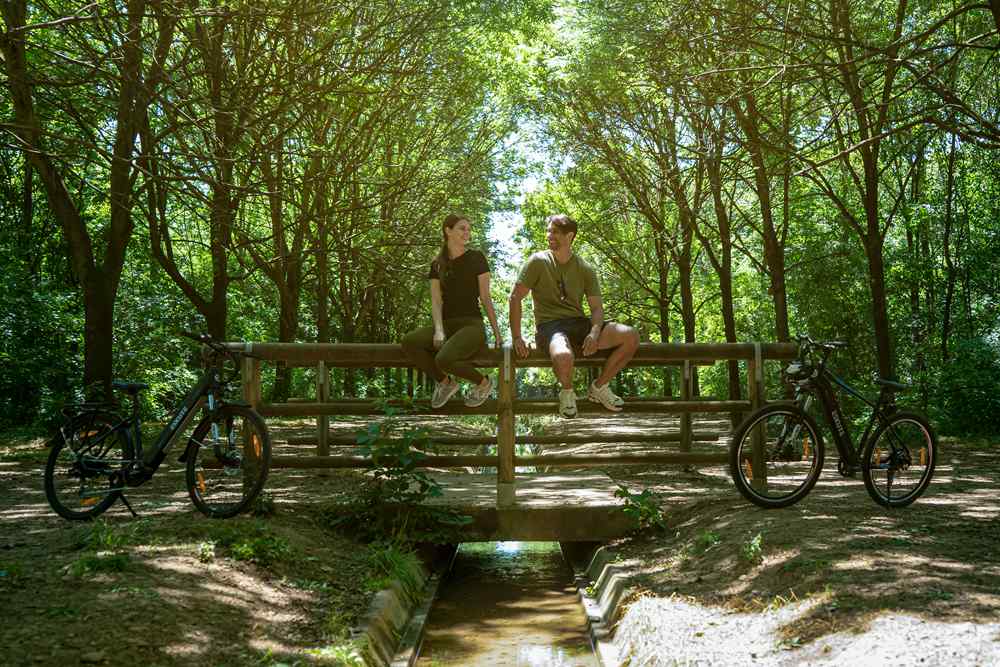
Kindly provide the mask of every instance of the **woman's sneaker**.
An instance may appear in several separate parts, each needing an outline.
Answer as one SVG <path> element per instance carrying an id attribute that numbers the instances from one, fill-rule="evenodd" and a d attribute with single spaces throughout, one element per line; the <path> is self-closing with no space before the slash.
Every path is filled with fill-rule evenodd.
<path id="1" fill-rule="evenodd" d="M 611 391 L 609 384 L 606 384 L 602 387 L 598 388 L 596 383 L 591 383 L 588 392 L 588 400 L 599 403 L 609 410 L 616 412 L 621 411 L 625 401 Z"/>
<path id="2" fill-rule="evenodd" d="M 477 407 L 483 404 L 491 394 L 493 387 L 490 377 L 486 376 L 482 382 L 469 390 L 465 398 L 465 405 L 469 407 Z"/>
<path id="3" fill-rule="evenodd" d="M 443 382 L 436 382 L 434 391 L 431 400 L 431 407 L 435 409 L 441 407 L 446 404 L 451 397 L 458 391 L 459 387 L 458 382 L 450 378 Z"/>
<path id="4" fill-rule="evenodd" d="M 574 418 L 577 414 L 576 396 L 573 389 L 559 390 L 559 411 L 562 416 L 568 418 Z"/>

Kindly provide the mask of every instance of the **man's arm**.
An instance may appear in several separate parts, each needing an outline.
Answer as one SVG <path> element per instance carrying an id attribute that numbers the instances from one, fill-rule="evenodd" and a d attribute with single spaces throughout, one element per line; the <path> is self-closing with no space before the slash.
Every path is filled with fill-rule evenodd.
<path id="1" fill-rule="evenodd" d="M 588 304 L 590 309 L 591 329 L 584 341 L 582 351 L 584 356 L 589 356 L 598 350 L 598 341 L 601 331 L 604 318 L 602 300 L 600 294 L 587 295 Z"/>
<path id="2" fill-rule="evenodd" d="M 528 355 L 528 348 L 521 335 L 522 301 L 530 290 L 518 281 L 515 285 L 511 293 L 509 303 L 509 322 L 511 330 L 512 343 L 517 354 L 521 358 L 526 358 Z"/>

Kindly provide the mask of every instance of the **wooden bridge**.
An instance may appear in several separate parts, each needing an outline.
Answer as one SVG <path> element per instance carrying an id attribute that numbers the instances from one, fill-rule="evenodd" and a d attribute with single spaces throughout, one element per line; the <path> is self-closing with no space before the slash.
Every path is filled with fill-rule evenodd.
<path id="1" fill-rule="evenodd" d="M 785 343 L 695 343 L 691 344 L 641 344 L 629 367 L 679 367 L 681 380 L 679 396 L 628 397 L 622 414 L 678 415 L 680 427 L 676 434 L 629 434 L 627 442 L 656 443 L 677 442 L 676 450 L 651 453 L 518 455 L 515 445 L 541 445 L 607 443 L 609 435 L 520 435 L 514 429 L 517 414 L 557 414 L 557 400 L 518 399 L 516 377 L 517 368 L 551 366 L 547 355 L 534 349 L 527 359 L 518 359 L 510 347 L 483 350 L 471 361 L 479 368 L 498 368 L 497 398 L 471 409 L 456 399 L 433 411 L 428 400 L 387 401 L 414 415 L 495 415 L 497 424 L 495 436 L 431 436 L 436 444 L 463 446 L 496 445 L 496 455 L 429 455 L 419 465 L 435 468 L 496 467 L 496 476 L 443 473 L 435 476 L 445 491 L 442 501 L 474 517 L 468 539 L 577 540 L 606 540 L 627 533 L 632 527 L 613 492 L 613 485 L 607 475 L 578 469 L 622 465 L 719 465 L 729 461 L 726 452 L 694 452 L 692 443 L 717 438 L 717 434 L 698 433 L 692 429 L 692 414 L 704 413 L 743 414 L 764 404 L 764 362 L 794 358 L 796 346 Z M 266 417 L 316 417 L 316 437 L 293 439 L 295 445 L 315 445 L 314 456 L 274 456 L 271 468 L 369 468 L 371 460 L 360 456 L 330 455 L 330 445 L 355 445 L 355 438 L 330 435 L 330 416 L 382 416 L 386 402 L 348 397 L 332 398 L 330 369 L 413 368 L 397 344 L 368 344 L 229 343 L 230 348 L 253 355 L 244 358 L 242 373 L 244 399 Z M 264 404 L 261 389 L 261 362 L 316 368 L 316 400 Z M 693 391 L 694 368 L 733 360 L 745 362 L 747 399 L 725 400 L 696 397 Z M 601 407 L 581 400 L 577 419 L 610 414 Z M 606 352 L 587 357 L 578 356 L 576 367 L 600 367 L 606 359 Z M 517 473 L 523 467 L 551 469 L 558 467 L 577 469 L 560 474 Z"/>

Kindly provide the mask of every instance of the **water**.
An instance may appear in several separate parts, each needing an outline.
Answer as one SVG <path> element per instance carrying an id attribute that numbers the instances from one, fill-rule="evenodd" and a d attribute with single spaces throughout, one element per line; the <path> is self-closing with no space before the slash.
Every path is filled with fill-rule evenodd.
<path id="1" fill-rule="evenodd" d="M 557 543 L 517 542 L 466 543 L 460 546 L 452 572 L 429 616 L 418 665 L 423 667 L 440 666 L 595 667 L 599 664 L 592 652 L 586 630 L 586 618 L 572 582 L 572 574 L 562 558 Z"/>

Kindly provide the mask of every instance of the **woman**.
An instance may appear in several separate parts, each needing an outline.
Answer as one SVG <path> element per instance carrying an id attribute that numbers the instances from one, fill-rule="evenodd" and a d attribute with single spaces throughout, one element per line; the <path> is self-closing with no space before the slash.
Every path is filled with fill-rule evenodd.
<path id="1" fill-rule="evenodd" d="M 420 328 L 406 335 L 401 342 L 404 352 L 417 367 L 435 379 L 436 383 L 431 402 L 432 409 L 442 407 L 460 388 L 455 377 L 467 380 L 474 385 L 467 393 L 464 404 L 471 407 L 480 406 L 492 392 L 492 382 L 472 365 L 465 362 L 485 345 L 486 337 L 479 302 L 484 305 L 493 333 L 494 346 L 500 347 L 501 339 L 490 291 L 490 272 L 485 256 L 477 250 L 466 248 L 472 232 L 468 218 L 453 214 L 446 216 L 442 227 L 443 243 L 439 253 L 432 263 L 429 271 L 433 326 Z"/>

